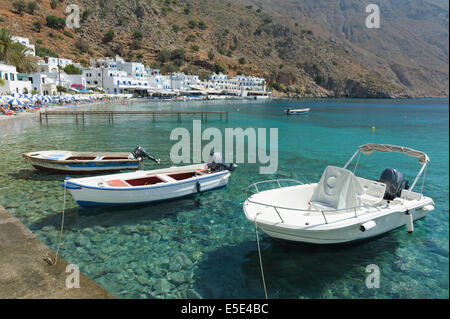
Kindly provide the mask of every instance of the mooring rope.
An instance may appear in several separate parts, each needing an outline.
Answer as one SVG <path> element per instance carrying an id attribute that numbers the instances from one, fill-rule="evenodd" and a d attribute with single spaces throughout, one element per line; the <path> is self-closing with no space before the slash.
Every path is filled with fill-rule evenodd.
<path id="1" fill-rule="evenodd" d="M 260 267 L 262 278 L 263 285 L 264 287 L 265 299 L 268 299 L 267 291 L 266 286 L 264 275 L 263 267 L 262 263 L 262 259 L 261 255 L 260 246 L 259 240 L 257 222 L 256 223 L 257 216 L 261 213 L 257 213 L 255 217 L 255 231 L 256 235 L 257 243 L 259 258 Z"/>
<path id="2" fill-rule="evenodd" d="M 59 240 L 56 252 L 54 258 L 51 257 L 49 253 L 47 253 L 44 259 L 46 261 L 52 266 L 56 266 L 57 262 L 60 248 L 62 243 L 62 239 L 64 224 L 65 211 L 66 195 L 66 180 L 64 180 L 64 184 L 63 203 L 62 216 L 61 223 Z"/>

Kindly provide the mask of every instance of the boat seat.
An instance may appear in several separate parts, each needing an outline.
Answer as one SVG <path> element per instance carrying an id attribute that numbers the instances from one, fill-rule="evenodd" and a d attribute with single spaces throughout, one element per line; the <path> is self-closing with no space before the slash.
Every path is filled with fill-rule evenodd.
<path id="1" fill-rule="evenodd" d="M 169 176 L 164 174 L 159 174 L 155 175 L 155 176 L 162 180 L 166 182 L 174 182 L 178 181 Z"/>
<path id="2" fill-rule="evenodd" d="M 105 182 L 111 187 L 129 187 L 130 185 L 123 181 L 119 179 L 115 179 L 117 180 L 110 180 Z"/>
<path id="3" fill-rule="evenodd" d="M 360 196 L 361 202 L 366 205 L 374 206 L 380 203 L 383 199 L 385 192 L 386 188 L 386 184 L 380 182 L 368 180 L 360 177 L 357 178 L 364 190 L 364 194 Z"/>
<path id="4" fill-rule="evenodd" d="M 195 171 L 196 175 L 201 175 L 199 176 L 204 175 L 206 174 L 206 169 L 198 169 L 196 170 Z"/>

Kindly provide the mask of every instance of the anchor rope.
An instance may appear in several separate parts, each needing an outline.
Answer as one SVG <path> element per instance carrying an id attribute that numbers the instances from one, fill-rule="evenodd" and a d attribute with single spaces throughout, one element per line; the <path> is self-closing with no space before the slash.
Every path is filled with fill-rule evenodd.
<path id="1" fill-rule="evenodd" d="M 426 166 L 424 172 L 424 174 L 422 180 L 421 191 L 421 195 L 423 195 L 423 191 L 424 185 L 425 180 L 428 166 Z"/>
<path id="2" fill-rule="evenodd" d="M 65 208 L 66 200 L 66 180 L 64 180 L 64 186 L 63 201 L 62 216 L 61 223 L 59 240 L 57 248 L 55 255 L 54 260 L 51 260 L 47 255 L 47 258 L 50 262 L 52 266 L 55 266 L 57 264 L 59 252 L 62 242 L 63 231 L 64 227 Z"/>
<path id="3" fill-rule="evenodd" d="M 260 268 L 261 272 L 263 285 L 264 287 L 265 299 L 268 299 L 267 291 L 266 286 L 265 280 L 263 267 L 261 253 L 260 249 L 260 245 L 258 233 L 258 228 L 256 220 L 258 216 L 261 213 L 258 213 L 255 218 L 255 230 L 257 242 L 258 251 Z"/>

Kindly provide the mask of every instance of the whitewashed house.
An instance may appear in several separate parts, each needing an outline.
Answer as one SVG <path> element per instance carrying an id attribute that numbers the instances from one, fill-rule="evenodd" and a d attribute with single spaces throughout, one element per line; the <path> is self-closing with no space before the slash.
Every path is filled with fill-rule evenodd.
<path id="1" fill-rule="evenodd" d="M 36 52 L 35 49 L 35 45 L 31 44 L 30 45 L 29 39 L 25 37 L 14 36 L 11 38 L 13 41 L 14 42 L 19 43 L 23 45 L 29 49 L 29 50 L 27 53 L 27 55 L 35 56 Z"/>
<path id="2" fill-rule="evenodd" d="M 79 65 L 72 63 L 74 62 L 70 59 L 59 58 L 53 57 L 45 57 L 44 60 L 39 60 L 37 64 L 37 72 L 58 72 L 58 64 L 61 70 L 67 66 L 73 64 L 78 67 L 79 67 Z"/>
<path id="3" fill-rule="evenodd" d="M 33 73 L 28 75 L 28 78 L 31 83 L 31 92 L 41 95 L 57 95 L 57 85 L 54 79 L 51 78 L 44 74 L 38 73 Z"/>
<path id="4" fill-rule="evenodd" d="M 54 82 L 57 86 L 61 86 L 69 90 L 73 90 L 78 91 L 81 89 L 86 89 L 86 79 L 84 75 L 73 75 L 67 74 L 61 71 L 62 72 L 52 72 L 40 73 L 42 74 L 53 80 Z"/>
<path id="5" fill-rule="evenodd" d="M 8 65 L 0 62 L 0 77 L 3 81 L 0 84 L 0 94 L 6 95 L 14 93 L 21 93 L 19 94 L 31 93 L 31 81 L 25 81 L 19 80 L 18 73 L 15 66 Z"/>

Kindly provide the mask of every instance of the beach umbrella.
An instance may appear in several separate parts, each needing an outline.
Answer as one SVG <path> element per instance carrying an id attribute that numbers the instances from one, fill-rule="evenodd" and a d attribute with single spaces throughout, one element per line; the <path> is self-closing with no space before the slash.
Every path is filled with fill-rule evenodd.
<path id="1" fill-rule="evenodd" d="M 19 99 L 15 98 L 16 99 L 12 99 L 8 101 L 8 104 L 12 106 L 22 106 L 23 104 Z"/>
<path id="2" fill-rule="evenodd" d="M 23 95 L 18 93 L 13 93 L 10 95 L 14 98 L 19 98 L 23 97 Z"/>

